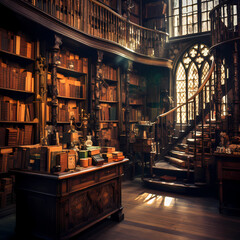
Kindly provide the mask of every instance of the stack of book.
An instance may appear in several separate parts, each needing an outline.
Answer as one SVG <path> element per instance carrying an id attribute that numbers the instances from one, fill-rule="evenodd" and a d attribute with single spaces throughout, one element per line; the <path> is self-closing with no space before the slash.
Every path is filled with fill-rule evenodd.
<path id="1" fill-rule="evenodd" d="M 2 173 L 6 172 L 10 169 L 13 168 L 13 155 L 9 155 L 12 154 L 13 154 L 13 148 L 1 148 L 0 151 L 0 173 Z"/>
<path id="2" fill-rule="evenodd" d="M 102 68 L 103 70 L 103 78 L 112 80 L 116 81 L 117 79 L 117 70 L 107 65 L 103 64 Z"/>
<path id="3" fill-rule="evenodd" d="M 6 128 L 6 132 L 7 146 L 16 146 L 18 143 L 18 130 L 13 128 Z"/>
<path id="4" fill-rule="evenodd" d="M 120 161 L 124 159 L 126 157 L 122 154 L 124 153 L 120 151 L 116 151 L 112 153 L 113 157 L 113 161 Z"/>
<path id="5" fill-rule="evenodd" d="M 5 178 L 1 178 L 0 191 L 0 207 L 2 208 L 9 205 L 13 203 L 13 178 L 9 177 Z"/>
<path id="6" fill-rule="evenodd" d="M 111 153 L 115 152 L 115 147 L 111 147 L 105 146 L 101 148 L 102 156 L 105 160 L 105 161 L 109 163 L 112 162 L 113 162 L 113 154 Z"/>
<path id="7" fill-rule="evenodd" d="M 26 35 L 18 34 L 16 34 L 11 31 L 5 30 L 7 29 L 0 28 L 0 49 L 15 54 L 24 56 L 28 58 L 34 58 L 34 42 L 33 42 L 29 39 L 27 39 Z"/>
<path id="8" fill-rule="evenodd" d="M 19 64 L 9 62 L 7 63 L 3 62 L 3 61 L 0 57 L 0 87 L 26 91 L 34 92 L 34 80 L 32 72 L 28 71 L 25 69 L 21 68 Z"/>
<path id="9" fill-rule="evenodd" d="M 0 96 L 0 120 L 5 121 L 33 121 L 34 117 L 34 110 L 33 103 L 25 103 L 21 101 L 12 99 L 12 98 L 5 96 Z"/>

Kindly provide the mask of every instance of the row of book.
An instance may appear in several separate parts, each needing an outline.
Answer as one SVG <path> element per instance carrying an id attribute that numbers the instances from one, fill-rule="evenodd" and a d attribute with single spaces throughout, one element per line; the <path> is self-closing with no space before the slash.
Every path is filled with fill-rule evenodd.
<path id="1" fill-rule="evenodd" d="M 50 0 L 25 0 L 31 3 L 35 6 L 48 13 L 54 16 L 64 22 L 76 28 L 80 28 L 81 26 L 81 18 L 84 16 L 82 15 L 83 9 L 83 2 L 80 0 L 69 1 L 59 0 L 54 0 L 56 1 Z"/>
<path id="2" fill-rule="evenodd" d="M 117 87 L 115 86 L 110 86 L 106 87 L 102 86 L 100 94 L 100 100 L 111 101 L 117 101 Z"/>
<path id="3" fill-rule="evenodd" d="M 27 57 L 28 58 L 34 58 L 34 42 L 27 38 L 27 36 L 22 34 L 16 34 L 11 31 L 0 28 L 0 49 L 15 54 Z"/>
<path id="4" fill-rule="evenodd" d="M 100 104 L 100 120 L 104 121 L 109 120 L 116 120 L 117 118 L 117 108 L 116 106 L 112 106 L 108 104 Z"/>
<path id="5" fill-rule="evenodd" d="M 78 105 L 76 101 L 72 100 L 69 101 L 59 100 L 58 105 L 58 117 L 57 121 L 64 122 L 68 122 L 73 115 L 75 119 L 78 123 L 79 121 L 80 108 Z M 51 117 L 51 107 L 48 103 L 46 111 L 46 121 L 50 121 Z M 50 99 L 47 100 L 50 101 Z"/>
<path id="6" fill-rule="evenodd" d="M 22 122 L 27 121 L 27 122 L 35 120 L 34 119 L 34 108 L 33 103 L 25 103 L 21 101 L 12 99 L 12 98 L 5 96 L 0 96 L 0 120 L 3 121 L 18 121 Z"/>
<path id="7" fill-rule="evenodd" d="M 143 104 L 143 98 L 138 97 L 138 95 L 131 95 L 133 96 L 129 97 L 129 104 L 141 104 L 139 105 Z"/>
<path id="8" fill-rule="evenodd" d="M 12 175 L 9 177 L 1 178 L 0 185 L 0 208 L 3 208 L 12 204 L 15 203 L 15 196 L 14 189 L 15 179 L 14 175 Z M 1 160 L 1 155 L 0 157 L 0 162 Z"/>
<path id="9" fill-rule="evenodd" d="M 18 64 L 14 63 L 4 63 L 1 58 L 0 61 L 0 87 L 26 91 L 34 92 L 34 80 L 32 72 L 28 71 L 25 69 L 21 68 Z"/>
<path id="10" fill-rule="evenodd" d="M 116 123 L 115 122 L 115 126 L 113 126 L 110 128 L 101 128 L 101 133 L 100 131 L 101 137 L 102 139 L 106 139 L 109 140 L 114 139 L 118 139 L 118 127 Z"/>
<path id="11" fill-rule="evenodd" d="M 85 96 L 85 85 L 84 80 L 75 78 L 73 77 L 65 77 L 65 76 L 61 74 L 57 74 L 58 79 L 57 86 L 58 90 L 58 94 L 61 96 L 79 98 L 84 98 Z"/>
<path id="12" fill-rule="evenodd" d="M 141 121 L 143 117 L 142 109 L 132 108 L 130 108 L 130 113 L 129 115 L 130 121 Z M 121 113 L 122 115 L 122 119 L 124 123 L 125 120 L 125 110 L 127 109 L 123 108 L 122 109 Z"/>
<path id="13" fill-rule="evenodd" d="M 0 136 L 1 134 L 0 142 L 0 146 L 11 146 L 24 145 L 28 145 L 33 143 L 33 126 L 31 125 L 25 125 L 22 127 L 15 127 L 17 128 L 10 127 L 8 128 L 0 127 Z"/>
<path id="14" fill-rule="evenodd" d="M 134 85 L 139 86 L 141 81 L 140 80 L 140 76 L 132 73 L 130 75 L 130 84 Z"/>
<path id="15" fill-rule="evenodd" d="M 59 66 L 73 70 L 77 71 L 78 72 L 87 74 L 88 72 L 88 59 L 86 58 L 80 58 L 79 55 L 74 54 L 70 52 L 67 50 L 63 51 L 62 50 L 59 54 Z"/>
<path id="16" fill-rule="evenodd" d="M 4 149 L 0 149 L 0 173 L 4 173 L 9 172 L 7 171 L 11 169 L 16 165 L 14 165 L 16 158 L 15 154 L 14 156 L 13 148 L 2 148 Z"/>
<path id="17" fill-rule="evenodd" d="M 107 65 L 103 64 L 102 67 L 103 78 L 112 80 L 116 81 L 117 79 L 117 70 Z"/>

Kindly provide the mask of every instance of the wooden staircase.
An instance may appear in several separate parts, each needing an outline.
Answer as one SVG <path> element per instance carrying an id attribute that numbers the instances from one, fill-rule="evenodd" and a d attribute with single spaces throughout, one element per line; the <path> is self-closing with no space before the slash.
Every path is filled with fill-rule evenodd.
<path id="1" fill-rule="evenodd" d="M 211 130 L 209 124 L 202 125 L 202 123 L 198 124 L 196 128 L 189 132 L 185 138 L 184 138 L 178 143 L 163 157 L 158 161 L 155 164 L 152 168 L 153 173 L 151 177 L 146 177 L 142 180 L 147 184 L 155 185 L 166 191 L 170 191 L 186 193 L 195 193 L 199 191 L 207 190 L 210 185 L 211 187 L 211 176 L 212 174 L 209 167 L 214 163 L 212 155 L 212 147 L 214 146 L 215 132 L 215 123 L 211 122 Z"/>

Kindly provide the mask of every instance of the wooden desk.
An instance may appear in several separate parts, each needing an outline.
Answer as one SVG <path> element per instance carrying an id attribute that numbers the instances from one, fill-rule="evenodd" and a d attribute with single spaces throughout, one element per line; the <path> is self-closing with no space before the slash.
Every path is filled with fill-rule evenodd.
<path id="1" fill-rule="evenodd" d="M 123 174 L 123 164 L 129 160 L 128 159 L 117 162 L 105 164 L 102 166 L 95 166 L 87 168 L 81 171 L 70 173 L 62 173 L 58 175 L 20 170 L 13 170 L 16 177 L 16 231 L 26 237 L 26 234 L 46 239 L 68 239 L 105 218 L 110 216 L 114 219 L 119 221 L 123 220 L 124 216 L 122 212 L 121 193 L 121 178 Z"/>
<path id="2" fill-rule="evenodd" d="M 219 208 L 220 212 L 225 208 L 230 208 L 226 206 L 228 205 L 227 204 L 224 199 L 226 196 L 225 192 L 226 190 L 224 184 L 228 182 L 231 183 L 231 181 L 238 184 L 238 190 L 240 186 L 240 157 L 239 155 L 227 154 L 221 154 L 215 153 L 214 155 L 217 162 L 218 177 L 219 183 Z"/>

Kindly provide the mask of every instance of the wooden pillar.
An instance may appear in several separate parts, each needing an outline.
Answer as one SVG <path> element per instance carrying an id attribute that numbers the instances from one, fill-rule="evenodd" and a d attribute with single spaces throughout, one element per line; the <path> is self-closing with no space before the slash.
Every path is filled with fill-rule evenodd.
<path id="1" fill-rule="evenodd" d="M 99 133 L 100 131 L 99 116 L 100 118 L 100 102 L 99 104 L 100 96 L 100 84 L 102 80 L 102 66 L 103 52 L 99 51 L 97 53 L 98 55 L 96 69 L 96 77 L 94 89 L 95 103 L 95 144 L 98 145 L 99 145 L 100 139 Z"/>
<path id="2" fill-rule="evenodd" d="M 240 95 L 239 88 L 239 63 L 240 65 L 239 58 L 239 47 L 237 42 L 238 41 L 234 42 L 233 62 L 233 69 L 234 67 L 233 76 L 233 116 L 233 125 L 234 135 L 238 135 L 239 128 L 240 128 L 239 124 L 240 119 L 239 114 L 240 116 L 240 109 L 239 111 L 240 106 L 240 102 L 239 93 Z"/>
<path id="3" fill-rule="evenodd" d="M 130 129 L 130 114 L 129 97 L 129 92 L 130 78 L 130 74 L 132 71 L 132 69 L 133 65 L 131 61 L 128 61 L 128 64 L 126 78 L 126 85 L 125 83 L 126 91 L 126 105 L 125 116 L 126 132 L 126 153 L 128 154 L 130 149 L 129 148 Z"/>
<path id="4" fill-rule="evenodd" d="M 57 138 L 56 134 L 57 130 L 57 122 L 58 116 L 57 112 L 58 102 L 58 98 L 57 79 L 57 60 L 59 48 L 62 43 L 61 39 L 57 36 L 55 34 L 55 44 L 52 50 L 52 65 L 51 84 L 51 97 L 52 99 L 51 104 L 52 110 L 51 123 L 53 127 L 51 135 L 50 144 L 51 145 L 56 145 L 57 143 Z"/>

